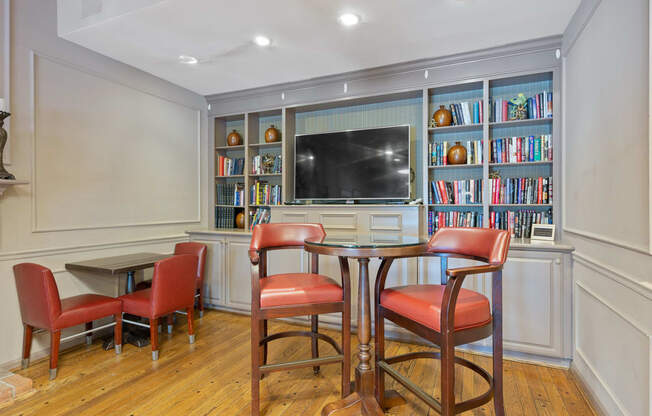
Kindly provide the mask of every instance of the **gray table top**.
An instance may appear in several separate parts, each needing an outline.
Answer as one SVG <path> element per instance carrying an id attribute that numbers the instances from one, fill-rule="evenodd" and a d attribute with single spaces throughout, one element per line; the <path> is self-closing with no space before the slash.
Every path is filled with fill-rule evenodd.
<path id="1" fill-rule="evenodd" d="M 157 261 L 170 257 L 172 255 L 153 253 L 135 253 L 126 255 L 100 258 L 64 264 L 67 270 L 87 271 L 114 275 L 134 271 L 145 269 L 153 267 Z"/>

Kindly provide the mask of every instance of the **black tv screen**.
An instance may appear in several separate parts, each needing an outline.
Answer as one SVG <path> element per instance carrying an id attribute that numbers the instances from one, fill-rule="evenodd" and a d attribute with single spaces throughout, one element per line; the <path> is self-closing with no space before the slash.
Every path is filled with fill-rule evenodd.
<path id="1" fill-rule="evenodd" d="M 300 200 L 408 199 L 410 195 L 410 126 L 403 126 L 354 130 L 327 133 L 295 135 L 295 199 Z"/>

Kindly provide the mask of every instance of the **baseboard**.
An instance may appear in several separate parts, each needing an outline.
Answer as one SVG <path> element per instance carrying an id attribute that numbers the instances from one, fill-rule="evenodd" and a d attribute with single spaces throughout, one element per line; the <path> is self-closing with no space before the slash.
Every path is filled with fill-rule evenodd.
<path id="1" fill-rule="evenodd" d="M 587 401 L 598 415 L 603 416 L 614 416 L 627 415 L 621 409 L 617 402 L 613 398 L 611 393 L 607 387 L 603 384 L 600 378 L 585 360 L 581 352 L 576 351 L 570 369 L 571 373 L 579 386 Z"/>

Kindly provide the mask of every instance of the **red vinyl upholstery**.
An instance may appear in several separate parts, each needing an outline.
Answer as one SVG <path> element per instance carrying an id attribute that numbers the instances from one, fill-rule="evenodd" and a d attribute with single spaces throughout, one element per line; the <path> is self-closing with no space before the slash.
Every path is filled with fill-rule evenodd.
<path id="1" fill-rule="evenodd" d="M 120 299 L 94 294 L 87 294 L 61 299 L 52 272 L 43 266 L 31 263 L 25 263 L 14 266 L 14 273 L 23 323 L 32 327 L 50 330 L 57 330 L 89 322 L 104 317 L 121 313 L 122 305 Z"/>
<path id="2" fill-rule="evenodd" d="M 192 255 L 197 257 L 197 263 L 196 288 L 201 289 L 203 285 L 205 272 L 205 267 L 207 247 L 203 244 L 194 242 L 176 243 L 174 253 L 176 255 Z"/>
<path id="3" fill-rule="evenodd" d="M 442 302 L 445 286 L 439 285 L 412 285 L 385 289 L 380 295 L 380 304 L 384 307 L 434 330 L 440 333 L 441 312 Z M 487 324 L 491 321 L 491 314 L 489 300 L 483 295 L 467 289 L 461 289 L 457 300 L 454 318 L 455 330 L 466 329 Z"/>
<path id="4" fill-rule="evenodd" d="M 121 296 L 124 312 L 152 319 L 182 309 L 192 307 L 194 303 L 195 285 L 198 263 L 195 255 L 178 255 L 157 262 L 154 267 L 151 289 L 138 291 Z"/>
<path id="5" fill-rule="evenodd" d="M 510 239 L 510 235 L 508 231 L 483 228 L 442 228 L 434 234 L 429 241 L 427 251 L 431 253 L 451 253 L 481 258 L 491 265 L 497 265 L 502 264 L 506 261 Z"/>
<path id="6" fill-rule="evenodd" d="M 323 238 L 326 234 L 322 224 L 311 223 L 307 224 L 303 223 L 274 223 L 272 224 L 259 224 L 254 227 L 249 251 L 251 256 L 260 249 L 267 248 L 288 246 L 303 247 L 305 239 L 312 238 Z"/>
<path id="7" fill-rule="evenodd" d="M 334 280 L 326 276 L 315 274 L 293 273 L 274 275 L 260 279 L 261 297 L 261 308 L 269 307 L 318 303 L 339 302 L 343 300 L 343 290 Z"/>

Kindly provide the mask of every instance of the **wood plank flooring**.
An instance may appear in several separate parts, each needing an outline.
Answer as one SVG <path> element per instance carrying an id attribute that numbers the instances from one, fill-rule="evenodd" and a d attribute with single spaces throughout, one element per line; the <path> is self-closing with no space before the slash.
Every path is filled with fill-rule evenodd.
<path id="1" fill-rule="evenodd" d="M 192 345 L 188 344 L 184 319 L 178 319 L 173 335 L 161 334 L 160 360 L 152 363 L 149 345 L 141 349 L 126 344 L 120 356 L 101 349 L 101 341 L 97 340 L 90 346 L 82 345 L 63 351 L 59 359 L 59 377 L 53 381 L 48 381 L 48 363 L 46 359 L 33 363 L 28 369 L 14 371 L 33 379 L 36 393 L 0 410 L 0 415 L 24 416 L 33 415 L 122 415 L 133 416 L 170 415 L 224 416 L 249 414 L 250 383 L 249 376 L 249 317 L 214 311 L 207 311 L 203 319 L 196 319 L 197 341 Z M 506 413 L 511 416 L 524 415 L 595 415 L 572 376 L 564 370 L 505 361 L 505 393 Z M 319 415 L 324 404 L 339 398 L 339 365 L 323 366 L 320 375 L 314 376 L 311 368 L 270 374 L 261 383 L 261 414 L 268 416 Z M 438 397 L 439 381 L 438 363 L 433 360 L 418 360 L 399 364 L 398 369 L 425 389 Z M 310 357 L 310 341 L 306 337 L 274 341 L 270 348 L 270 363 Z M 484 380 L 458 365 L 456 372 L 456 395 L 458 400 L 471 397 L 485 391 Z M 396 389 L 408 400 L 408 404 L 389 410 L 389 415 L 437 415 L 419 402 L 414 396 L 388 378 L 386 387 Z M 390 341 L 387 346 L 387 354 L 392 355 L 428 349 L 422 346 Z M 486 368 L 491 368 L 489 358 L 470 354 L 460 354 Z M 465 415 L 494 415 L 492 402 Z M 291 329 L 292 325 L 277 321 L 270 324 L 270 333 Z M 326 344 L 320 344 L 321 354 L 328 354 L 333 350 Z M 340 334 L 334 331 L 324 331 L 339 340 Z M 354 352 L 357 344 L 353 334 Z"/>

